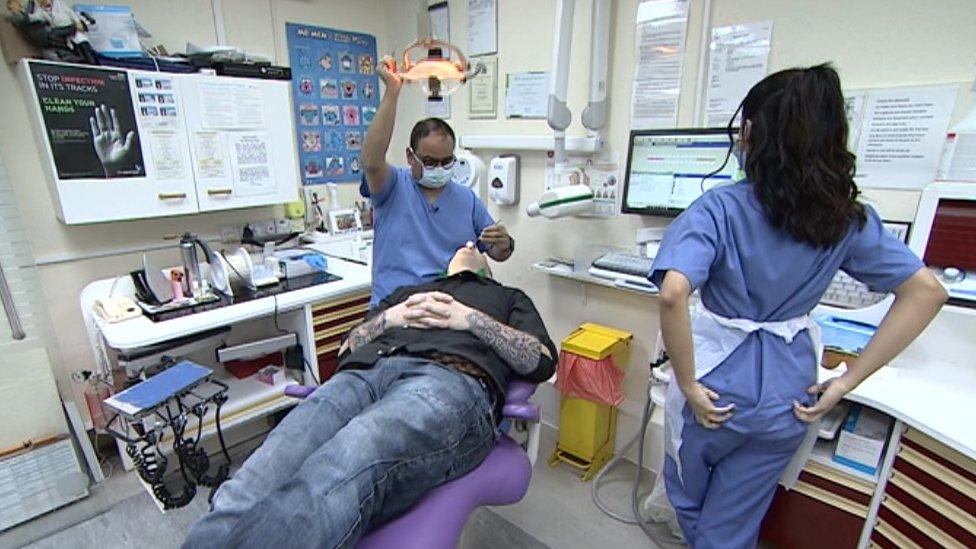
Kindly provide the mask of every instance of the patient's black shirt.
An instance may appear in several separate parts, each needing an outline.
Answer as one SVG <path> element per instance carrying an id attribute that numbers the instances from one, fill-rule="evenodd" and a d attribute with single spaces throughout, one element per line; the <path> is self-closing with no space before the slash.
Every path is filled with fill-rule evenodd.
<path id="1" fill-rule="evenodd" d="M 520 290 L 504 286 L 493 280 L 481 277 L 469 271 L 463 271 L 454 275 L 425 284 L 401 287 L 380 302 L 368 315 L 369 320 L 386 309 L 406 300 L 413 294 L 437 291 L 451 295 L 458 301 L 489 316 L 506 325 L 536 337 L 549 349 L 550 357 L 541 354 L 538 364 L 534 370 L 525 375 L 516 374 L 488 345 L 471 332 L 446 329 L 390 328 L 370 342 L 341 358 L 340 369 L 370 368 L 381 358 L 398 355 L 419 356 L 440 353 L 458 356 L 480 367 L 490 376 L 498 390 L 504 395 L 509 380 L 515 377 L 534 382 L 542 382 L 550 378 L 555 370 L 556 349 L 535 306 L 525 293 Z"/>

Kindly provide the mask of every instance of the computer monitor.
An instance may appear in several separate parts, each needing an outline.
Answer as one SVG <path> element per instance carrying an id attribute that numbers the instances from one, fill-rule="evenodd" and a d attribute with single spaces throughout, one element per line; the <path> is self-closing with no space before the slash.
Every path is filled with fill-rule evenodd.
<path id="1" fill-rule="evenodd" d="M 705 129 L 635 130 L 630 133 L 627 166 L 623 190 L 622 213 L 673 217 L 678 215 L 705 191 L 717 185 L 731 182 L 740 168 L 733 155 L 728 162 L 721 171 L 710 177 L 705 177 L 720 167 L 726 158 L 730 142 L 727 128 Z"/>

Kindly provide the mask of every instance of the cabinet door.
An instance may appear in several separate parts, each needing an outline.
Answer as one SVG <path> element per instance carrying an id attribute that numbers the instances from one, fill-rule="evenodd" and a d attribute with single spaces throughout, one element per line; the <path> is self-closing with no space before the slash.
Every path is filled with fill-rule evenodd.
<path id="1" fill-rule="evenodd" d="M 212 211 L 286 203 L 297 199 L 300 180 L 289 82 L 199 75 L 182 75 L 183 103 L 185 107 L 198 200 L 201 211 Z"/>
<path id="2" fill-rule="evenodd" d="M 25 60 L 21 65 L 21 77 L 46 178 L 58 208 L 58 217 L 67 224 L 102 222 L 196 213 L 198 209 L 176 76 L 164 73 L 150 73 Z"/>
<path id="3" fill-rule="evenodd" d="M 760 535 L 761 541 L 780 547 L 795 549 L 831 547 L 839 549 L 856 547 L 868 513 L 871 496 L 859 487 L 841 479 L 828 479 L 804 469 L 792 491 L 779 486 L 763 523 Z"/>
<path id="4" fill-rule="evenodd" d="M 909 430 L 902 438 L 892 475 L 887 485 L 878 515 L 879 519 L 871 540 L 881 546 L 938 547 L 976 547 L 976 462 L 915 430 Z"/>

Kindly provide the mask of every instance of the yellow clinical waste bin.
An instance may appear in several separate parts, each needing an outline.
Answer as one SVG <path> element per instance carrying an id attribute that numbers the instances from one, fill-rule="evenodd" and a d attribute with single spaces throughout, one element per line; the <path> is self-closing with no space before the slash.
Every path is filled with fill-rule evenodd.
<path id="1" fill-rule="evenodd" d="M 564 395 L 561 401 L 559 438 L 556 449 L 549 462 L 552 467 L 562 462 L 582 471 L 582 481 L 589 481 L 612 456 L 615 438 L 617 410 L 615 406 Z M 633 337 L 631 333 L 592 323 L 584 323 L 562 341 L 561 354 L 572 354 L 597 362 L 600 367 L 622 368 L 626 359 L 626 352 Z"/>

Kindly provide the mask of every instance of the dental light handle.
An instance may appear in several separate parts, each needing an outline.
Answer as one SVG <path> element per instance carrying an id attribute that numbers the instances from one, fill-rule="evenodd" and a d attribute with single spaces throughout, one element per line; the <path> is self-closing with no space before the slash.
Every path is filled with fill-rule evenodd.
<path id="1" fill-rule="evenodd" d="M 584 127 L 591 132 L 597 132 L 605 126 L 608 108 L 607 101 L 607 76 L 609 53 L 611 10 L 611 0 L 593 0 L 593 33 L 591 39 L 590 72 L 590 96 L 588 105 L 584 110 L 581 116 L 581 120 Z"/>
<path id="2" fill-rule="evenodd" d="M 550 91 L 548 100 L 547 123 L 555 133 L 555 163 L 560 164 L 566 163 L 565 138 L 564 132 L 570 125 L 572 114 L 567 105 L 567 98 L 568 82 L 575 0 L 557 0 L 556 6 L 555 39 L 553 51 L 552 73 L 550 79 Z"/>

